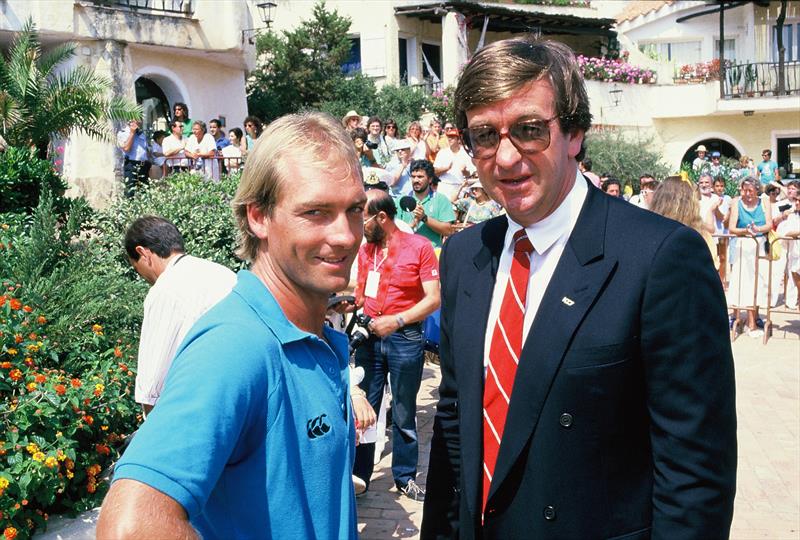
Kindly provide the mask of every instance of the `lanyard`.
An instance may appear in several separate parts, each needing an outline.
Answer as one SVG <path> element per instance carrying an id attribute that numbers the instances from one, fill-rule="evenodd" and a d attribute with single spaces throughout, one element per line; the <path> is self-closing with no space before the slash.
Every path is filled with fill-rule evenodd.
<path id="1" fill-rule="evenodd" d="M 380 247 L 376 245 L 373 258 L 373 271 L 377 271 L 386 260 L 388 257 L 388 247 L 387 245 L 387 249 L 386 254 L 385 254 L 380 262 L 377 261 L 377 255 L 380 248 Z"/>

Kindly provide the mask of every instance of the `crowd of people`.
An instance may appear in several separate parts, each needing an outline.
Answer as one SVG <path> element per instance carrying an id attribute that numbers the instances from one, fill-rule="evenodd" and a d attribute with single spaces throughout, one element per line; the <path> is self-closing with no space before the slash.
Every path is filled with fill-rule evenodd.
<path id="1" fill-rule="evenodd" d="M 226 135 L 221 119 L 214 118 L 207 122 L 190 118 L 188 106 L 181 102 L 176 102 L 168 126 L 170 131 L 155 130 L 148 140 L 140 120 L 131 121 L 117 135 L 117 143 L 124 156 L 123 173 L 126 197 L 133 197 L 138 186 L 163 177 L 174 172 L 191 172 L 217 182 L 222 174 L 238 171 L 243 165 L 244 160 L 262 131 L 262 123 L 256 116 L 247 116 L 244 121 L 244 130 L 232 126 Z"/>
<path id="2" fill-rule="evenodd" d="M 731 524 L 736 474 L 736 418 L 732 353 L 726 329 L 727 307 L 747 312 L 750 335 L 758 335 L 757 305 L 730 296 L 754 297 L 755 276 L 742 276 L 769 234 L 800 238 L 800 182 L 781 183 L 769 164 L 741 177 L 739 197 L 726 197 L 724 181 L 701 159 L 697 184 L 675 175 L 661 181 L 646 173 L 639 178 L 640 193 L 630 194 L 620 179 L 592 173 L 583 138 L 592 125 L 587 94 L 572 51 L 561 43 L 522 37 L 495 42 L 481 49 L 466 65 L 455 93 L 456 118 L 409 123 L 402 137 L 395 121 L 350 111 L 339 121 L 319 112 L 288 115 L 268 125 L 255 145 L 260 125 L 251 117 L 231 146 L 249 158 L 232 205 L 240 239 L 239 256 L 252 265 L 238 274 L 217 273 L 219 303 L 193 305 L 184 324 L 157 324 L 170 280 L 202 262 L 186 255 L 177 229 L 157 217 L 135 222 L 125 239 L 132 266 L 151 283 L 139 362 L 156 340 L 173 346 L 137 389 L 137 399 L 150 413 L 120 461 L 98 524 L 98 537 L 182 536 L 195 537 L 356 538 L 356 496 L 370 490 L 376 440 L 367 436 L 389 384 L 392 396 L 392 474 L 398 494 L 423 503 L 422 538 L 615 537 L 726 537 Z M 417 394 L 422 378 L 426 318 L 439 311 L 441 378 L 426 485 L 418 482 Z M 193 171 L 224 136 L 217 122 L 210 134 L 183 109 L 160 153 Z M 341 312 L 361 311 L 367 335 L 352 360 L 364 377 L 352 378 L 345 338 L 324 324 L 331 296 L 347 287 L 355 269 L 354 298 L 334 305 Z M 119 136 L 127 170 L 135 171 L 147 155 L 136 122 Z M 798 282 L 798 240 L 789 243 L 783 269 Z M 173 141 L 195 137 L 176 155 Z"/>

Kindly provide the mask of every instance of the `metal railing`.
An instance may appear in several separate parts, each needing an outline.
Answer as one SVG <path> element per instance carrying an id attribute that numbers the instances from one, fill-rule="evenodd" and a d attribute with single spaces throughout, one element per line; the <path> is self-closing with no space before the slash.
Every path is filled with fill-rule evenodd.
<path id="1" fill-rule="evenodd" d="M 441 81 L 435 82 L 431 80 L 426 80 L 425 82 L 418 84 L 414 84 L 406 85 L 412 88 L 419 89 L 427 95 L 431 95 L 435 92 L 443 90 L 443 84 Z"/>
<path id="2" fill-rule="evenodd" d="M 218 156 L 207 158 L 199 158 L 195 159 L 179 156 L 177 157 L 166 157 L 162 166 L 162 177 L 179 172 L 192 172 L 210 179 L 218 181 L 221 174 L 228 174 L 238 171 L 243 167 L 244 161 L 244 157 L 230 157 Z"/>
<path id="3" fill-rule="evenodd" d="M 740 63 L 742 64 L 733 63 L 725 66 L 721 70 L 720 84 L 722 85 L 722 94 L 725 99 L 787 95 L 800 93 L 800 61 L 784 62 L 784 86 L 782 95 L 779 90 L 779 62 Z"/>
<path id="4" fill-rule="evenodd" d="M 193 4 L 192 0 L 90 0 L 95 4 L 110 7 L 123 7 L 135 10 L 143 10 L 157 12 L 189 15 L 193 14 Z"/>

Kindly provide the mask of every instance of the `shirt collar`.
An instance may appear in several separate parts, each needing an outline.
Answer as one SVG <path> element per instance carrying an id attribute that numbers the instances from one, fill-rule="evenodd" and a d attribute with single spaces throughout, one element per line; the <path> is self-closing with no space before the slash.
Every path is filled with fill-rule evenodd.
<path id="1" fill-rule="evenodd" d="M 284 313 L 272 294 L 263 282 L 249 270 L 240 270 L 237 275 L 237 283 L 232 292 L 237 294 L 249 305 L 272 331 L 275 336 L 282 345 L 318 336 L 301 330 L 287 319 Z M 346 336 L 323 324 L 323 335 L 335 350 L 347 347 Z"/>
<path id="2" fill-rule="evenodd" d="M 588 192 L 588 185 L 576 167 L 576 176 L 573 186 L 565 198 L 555 211 L 540 221 L 525 228 L 527 235 L 533 246 L 536 253 L 541 255 L 551 248 L 560 238 L 566 240 L 574 227 Z M 514 234 L 523 227 L 508 217 L 509 226 L 505 236 L 504 249 L 511 249 L 511 243 Z"/>

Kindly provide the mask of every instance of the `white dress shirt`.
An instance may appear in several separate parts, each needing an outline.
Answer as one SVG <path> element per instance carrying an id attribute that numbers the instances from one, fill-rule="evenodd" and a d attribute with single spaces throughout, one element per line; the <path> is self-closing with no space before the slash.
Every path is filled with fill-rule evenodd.
<path id="1" fill-rule="evenodd" d="M 222 265 L 188 255 L 171 257 L 167 267 L 148 292 L 144 304 L 144 315 L 139 346 L 137 372 L 135 388 L 135 399 L 138 403 L 154 405 L 160 395 L 169 368 L 180 344 L 197 319 L 229 293 L 236 283 L 236 274 Z"/>
<path id="2" fill-rule="evenodd" d="M 526 301 L 523 334 L 523 345 L 526 339 L 544 295 L 576 222 L 589 190 L 586 182 L 576 168 L 576 178 L 572 188 L 557 209 L 544 219 L 525 228 L 527 235 L 533 246 Z M 501 254 L 491 304 L 486 331 L 484 354 L 484 367 L 488 366 L 492 338 L 509 277 L 513 258 L 512 241 L 514 234 L 523 227 L 508 217 L 509 224 L 505 237 L 503 250 Z"/>

